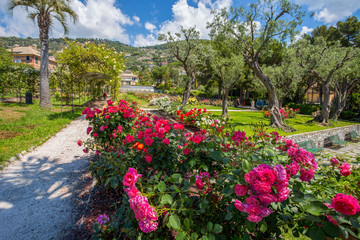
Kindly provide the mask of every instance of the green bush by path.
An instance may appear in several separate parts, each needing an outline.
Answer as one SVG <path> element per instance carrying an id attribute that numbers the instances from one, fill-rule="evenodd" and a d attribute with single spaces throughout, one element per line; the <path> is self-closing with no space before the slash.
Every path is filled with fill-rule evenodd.
<path id="1" fill-rule="evenodd" d="M 272 128 L 269 126 L 270 122 L 270 119 L 264 117 L 262 112 L 243 111 L 239 112 L 229 112 L 230 117 L 232 126 L 234 126 L 236 130 L 243 130 L 251 135 L 253 132 L 253 125 L 261 121 L 268 126 L 268 132 L 276 131 L 283 135 L 290 135 L 302 133 L 307 132 L 323 130 L 336 127 L 348 126 L 349 125 L 358 124 L 358 122 L 341 120 L 341 121 L 331 123 L 329 126 L 324 126 L 320 125 L 315 122 L 310 122 L 313 118 L 312 116 L 304 115 L 298 115 L 294 118 L 284 120 L 286 124 L 287 124 L 296 129 L 296 132 L 287 133 L 281 130 Z M 221 112 L 215 112 L 215 111 L 211 113 L 217 116 L 221 116 Z"/>
<path id="2" fill-rule="evenodd" d="M 0 104 L 0 165 L 2 165 L 12 157 L 21 152 L 28 149 L 33 146 L 37 146 L 59 131 L 67 124 L 81 115 L 81 110 L 76 108 L 73 114 L 70 107 L 63 108 L 63 116 L 61 121 L 61 115 L 60 108 L 55 108 L 50 110 L 40 109 L 37 103 L 32 105 L 16 104 Z"/>

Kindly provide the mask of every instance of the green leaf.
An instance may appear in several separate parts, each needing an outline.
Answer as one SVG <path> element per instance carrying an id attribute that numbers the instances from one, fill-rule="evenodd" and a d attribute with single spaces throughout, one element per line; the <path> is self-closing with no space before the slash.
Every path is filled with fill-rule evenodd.
<path id="1" fill-rule="evenodd" d="M 215 240 L 216 239 L 214 235 L 213 234 L 209 234 L 208 237 L 209 240 Z"/>
<path id="2" fill-rule="evenodd" d="M 249 172 L 252 168 L 251 164 L 250 164 L 249 160 L 245 159 L 243 159 L 242 163 L 242 167 L 245 172 Z"/>
<path id="3" fill-rule="evenodd" d="M 267 228 L 267 225 L 265 221 L 264 223 L 262 223 L 260 227 L 260 231 L 263 233 L 266 232 Z"/>
<path id="4" fill-rule="evenodd" d="M 221 233 L 223 229 L 222 225 L 218 224 L 215 224 L 213 230 L 213 232 L 217 234 Z"/>
<path id="5" fill-rule="evenodd" d="M 182 179 L 181 174 L 175 173 L 177 174 L 174 174 L 171 176 L 172 180 L 178 183 L 181 183 Z"/>
<path id="6" fill-rule="evenodd" d="M 200 239 L 205 240 L 209 240 L 206 236 L 202 236 L 202 238 Z"/>
<path id="7" fill-rule="evenodd" d="M 214 151 L 210 153 L 210 156 L 213 160 L 218 161 L 222 160 L 223 159 L 223 155 L 222 151 Z"/>
<path id="8" fill-rule="evenodd" d="M 191 240 L 197 240 L 198 238 L 198 234 L 194 232 L 194 233 L 191 234 Z"/>
<path id="9" fill-rule="evenodd" d="M 208 232 L 211 232 L 213 229 L 213 223 L 212 222 L 208 222 L 207 224 L 207 228 L 206 226 Z"/>
<path id="10" fill-rule="evenodd" d="M 318 202 L 311 202 L 310 205 L 309 205 L 305 207 L 306 211 L 312 214 L 313 215 L 317 216 L 321 215 L 326 211 L 329 209 L 321 202 L 317 201 Z"/>
<path id="11" fill-rule="evenodd" d="M 111 180 L 110 183 L 112 188 L 117 188 L 118 184 L 118 180 L 117 177 L 113 176 L 112 178 L 111 176 Z"/>
<path id="12" fill-rule="evenodd" d="M 178 234 L 177 232 L 176 240 L 182 240 L 186 238 L 186 234 L 183 232 L 179 232 Z"/>
<path id="13" fill-rule="evenodd" d="M 181 229 L 181 225 L 179 217 L 176 215 L 174 214 L 170 216 L 169 221 L 170 226 L 174 228 L 175 230 L 179 230 Z"/>
<path id="14" fill-rule="evenodd" d="M 186 230 L 190 230 L 190 219 L 189 218 L 185 218 L 184 221 L 184 226 Z"/>
<path id="15" fill-rule="evenodd" d="M 264 151 L 264 155 L 267 156 L 268 156 L 272 157 L 276 155 L 274 151 L 270 149 L 265 149 Z"/>
<path id="16" fill-rule="evenodd" d="M 322 239 L 325 239 L 325 234 L 323 230 L 319 227 L 312 227 L 309 232 L 309 235 L 311 239 L 315 240 L 320 239 L 318 240 Z"/>
<path id="17" fill-rule="evenodd" d="M 225 216 L 225 220 L 227 221 L 231 219 L 232 219 L 233 215 L 231 212 L 228 212 Z"/>
<path id="18" fill-rule="evenodd" d="M 327 234 L 334 238 L 335 237 L 339 237 L 340 233 L 340 232 L 339 228 L 335 226 L 335 225 L 328 221 L 326 221 L 321 224 L 323 228 Z"/>
<path id="19" fill-rule="evenodd" d="M 166 184 L 162 181 L 160 182 L 159 183 L 157 186 L 160 192 L 164 192 L 166 189 Z"/>
<path id="20" fill-rule="evenodd" d="M 171 196 L 172 195 L 166 194 L 162 196 L 161 201 L 162 204 L 172 204 L 173 200 Z"/>

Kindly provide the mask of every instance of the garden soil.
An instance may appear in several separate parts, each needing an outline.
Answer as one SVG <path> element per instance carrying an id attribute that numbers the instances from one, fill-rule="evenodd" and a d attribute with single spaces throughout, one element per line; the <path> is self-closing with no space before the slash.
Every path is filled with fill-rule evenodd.
<path id="1" fill-rule="evenodd" d="M 34 239 L 79 239 L 76 235 L 78 231 L 83 208 L 87 207 L 87 201 L 92 184 L 92 179 L 89 173 L 89 154 L 85 154 L 77 144 L 78 139 L 87 140 L 86 129 L 89 125 L 83 116 L 74 121 L 43 144 L 31 152 L 21 156 L 19 160 L 13 162 L 7 167 L 0 171 L 0 239 L 9 240 Z M 96 106 L 102 106 L 105 102 L 98 102 Z"/>

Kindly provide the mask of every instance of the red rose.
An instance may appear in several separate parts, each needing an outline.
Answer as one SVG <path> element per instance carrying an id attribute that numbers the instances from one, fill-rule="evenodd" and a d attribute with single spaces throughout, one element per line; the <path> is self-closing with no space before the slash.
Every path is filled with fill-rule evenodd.
<path id="1" fill-rule="evenodd" d="M 353 215 L 360 211 L 360 207 L 358 202 L 356 198 L 350 195 L 341 194 L 337 194 L 332 200 L 331 206 L 337 211 L 345 215 Z"/>

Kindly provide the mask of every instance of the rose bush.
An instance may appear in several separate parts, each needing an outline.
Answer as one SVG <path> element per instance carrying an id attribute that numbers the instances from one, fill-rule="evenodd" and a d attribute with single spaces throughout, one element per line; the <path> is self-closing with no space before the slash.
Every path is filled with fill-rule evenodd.
<path id="1" fill-rule="evenodd" d="M 269 134 L 260 131 L 249 137 L 245 132 L 234 131 L 226 127 L 218 131 L 209 131 L 202 129 L 196 132 L 188 132 L 180 122 L 171 123 L 160 117 L 146 113 L 123 101 L 116 105 L 110 101 L 103 110 L 83 110 L 93 128 L 86 130 L 95 138 L 78 143 L 97 153 L 99 158 L 91 164 L 92 174 L 103 184 L 123 192 L 122 197 L 117 204 L 117 210 L 105 222 L 106 228 L 97 222 L 94 228 L 96 232 L 93 238 L 142 239 L 274 239 L 307 236 L 313 239 L 321 239 L 352 235 L 358 238 L 359 230 L 359 186 L 360 172 L 359 167 L 345 159 L 324 156 L 318 159 L 289 140 L 284 139 L 275 132 Z"/>

